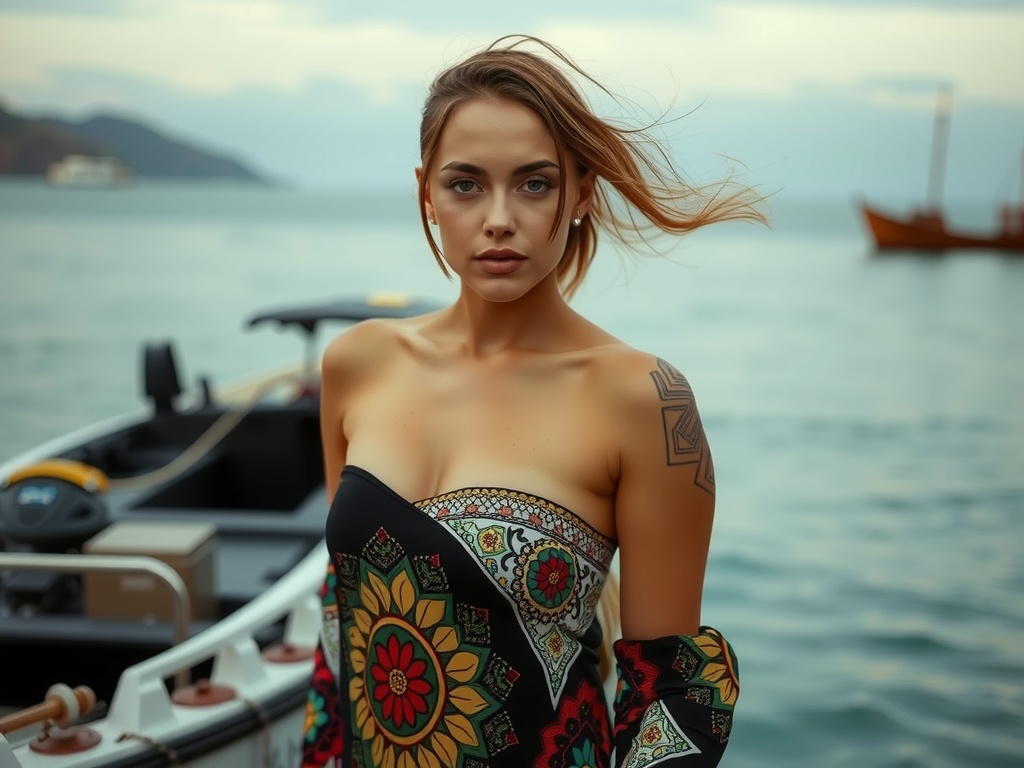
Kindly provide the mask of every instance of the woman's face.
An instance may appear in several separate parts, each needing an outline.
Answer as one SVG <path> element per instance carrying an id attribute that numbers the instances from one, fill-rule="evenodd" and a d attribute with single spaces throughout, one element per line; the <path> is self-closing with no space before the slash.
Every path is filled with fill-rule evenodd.
<path id="1" fill-rule="evenodd" d="M 560 177 L 555 140 L 540 117 L 527 107 L 509 99 L 488 98 L 469 101 L 455 108 L 444 127 L 427 177 L 424 202 L 428 216 L 436 221 L 444 259 L 465 286 L 490 301 L 512 301 L 543 282 L 556 280 L 555 268 L 563 255 L 573 217 L 587 213 L 594 184 L 589 176 L 582 179 L 570 155 L 563 151 L 567 166 L 564 170 L 565 198 L 561 213 L 558 206 Z M 550 232 L 560 212 L 561 221 L 553 239 Z"/>

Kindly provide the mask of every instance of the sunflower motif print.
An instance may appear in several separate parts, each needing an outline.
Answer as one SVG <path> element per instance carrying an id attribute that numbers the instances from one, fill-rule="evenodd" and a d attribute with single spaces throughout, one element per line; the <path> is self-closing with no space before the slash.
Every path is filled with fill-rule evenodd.
<path id="1" fill-rule="evenodd" d="M 739 688 L 735 658 L 721 634 L 705 626 L 697 637 L 675 636 L 615 643 L 620 682 L 613 709 L 609 704 L 599 662 L 603 631 L 594 616 L 616 544 L 569 510 L 529 493 L 499 488 L 463 488 L 419 501 L 407 500 L 369 472 L 348 465 L 333 500 L 325 532 L 335 575 L 331 582 L 337 610 L 325 606 L 324 620 L 336 629 L 322 636 L 324 667 L 330 673 L 330 648 L 340 649 L 334 700 L 315 696 L 307 713 L 310 747 L 322 746 L 316 736 L 337 724 L 337 738 L 315 750 L 317 760 L 336 747 L 333 757 L 345 768 L 658 768 L 710 768 L 718 761 L 728 741 Z M 329 693 L 326 675 L 317 691 Z"/>
<path id="2" fill-rule="evenodd" d="M 419 584 L 441 578 L 439 557 L 415 564 L 408 556 L 400 556 L 386 569 L 377 567 L 366 559 L 335 553 L 343 571 L 356 571 L 348 587 L 340 585 L 341 629 L 347 639 L 348 694 L 355 738 L 353 764 L 386 768 L 458 768 L 466 763 L 466 757 L 487 758 L 490 716 L 497 713 L 499 702 L 489 685 L 487 673 L 503 663 L 487 648 L 469 641 L 479 638 L 488 612 L 454 604 L 450 593 L 424 591 Z M 380 528 L 371 547 L 376 552 L 387 552 L 393 540 Z"/>

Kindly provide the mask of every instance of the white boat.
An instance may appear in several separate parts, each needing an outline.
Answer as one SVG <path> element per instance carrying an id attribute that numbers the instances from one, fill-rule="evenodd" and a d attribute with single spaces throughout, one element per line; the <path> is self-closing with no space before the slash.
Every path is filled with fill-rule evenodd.
<path id="1" fill-rule="evenodd" d="M 218 394 L 205 386 L 196 404 L 181 408 L 173 350 L 169 344 L 144 346 L 144 389 L 151 405 L 145 412 L 110 420 L 50 442 L 0 466 L 0 713 L 17 711 L 0 720 L 0 768 L 139 767 L 166 765 L 219 768 L 298 766 L 302 755 L 305 707 L 323 615 L 319 594 L 328 561 L 322 538 L 327 510 L 319 432 L 318 372 L 312 358 L 314 334 L 322 321 L 415 315 L 435 308 L 424 301 L 378 295 L 261 313 L 249 319 L 249 325 L 271 322 L 298 327 L 308 335 L 306 364 Z M 92 713 L 65 728 L 87 696 L 91 689 L 100 703 Z M 43 723 L 20 724 L 34 713 Z"/>
<path id="2" fill-rule="evenodd" d="M 71 153 L 58 162 L 49 165 L 46 176 L 51 185 L 63 187 L 105 187 L 122 185 L 131 181 L 133 177 L 131 172 L 118 158 L 107 156 L 90 156 Z"/>

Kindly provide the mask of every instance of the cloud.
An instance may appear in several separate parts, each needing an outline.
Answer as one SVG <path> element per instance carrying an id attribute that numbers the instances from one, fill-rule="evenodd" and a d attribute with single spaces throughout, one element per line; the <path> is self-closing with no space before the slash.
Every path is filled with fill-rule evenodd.
<path id="1" fill-rule="evenodd" d="M 892 94 L 888 84 L 911 79 L 930 83 L 928 107 L 934 102 L 934 86 L 940 82 L 953 83 L 959 99 L 1024 105 L 1024 92 L 1019 83 L 1019 73 L 1024 71 L 1024 8 L 948 10 L 913 6 L 869 7 L 795 3 L 730 2 L 718 4 L 698 23 L 654 25 L 644 22 L 545 24 L 539 32 L 556 40 L 582 61 L 591 61 L 623 81 L 644 88 L 661 100 L 676 94 L 685 101 L 722 92 L 787 100 L 809 88 L 826 87 L 857 92 L 863 100 L 882 101 Z"/>
<path id="2" fill-rule="evenodd" d="M 45 85 L 56 71 L 76 69 L 125 73 L 194 93 L 228 93 L 252 86 L 295 92 L 314 79 L 330 79 L 357 84 L 380 101 L 390 99 L 396 87 L 407 81 L 423 82 L 429 75 L 429 66 L 451 37 L 447 34 L 439 40 L 414 29 L 385 21 L 325 25 L 308 10 L 274 2 L 238 3 L 227 0 L 184 0 L 170 4 L 139 4 L 133 12 L 117 19 L 46 13 L 12 13 L 0 15 L 0 46 L 6 51 L 0 62 L 0 85 Z"/>
<path id="3" fill-rule="evenodd" d="M 640 13 L 594 0 L 586 17 L 570 18 L 537 0 L 519 0 L 514 7 L 521 29 L 551 39 L 596 76 L 652 113 L 669 106 L 680 119 L 663 126 L 681 166 L 696 178 L 718 178 L 722 154 L 739 159 L 763 187 L 816 195 L 865 190 L 898 200 L 919 196 L 926 175 L 936 84 L 949 83 L 955 88 L 948 186 L 965 199 L 988 199 L 995 183 L 1019 165 L 1024 92 L 1012 78 L 1024 69 L 1024 8 L 938 5 L 734 0 L 677 4 L 677 0 L 645 3 Z M 83 117 L 101 109 L 140 118 L 202 145 L 227 148 L 273 174 L 305 184 L 407 189 L 416 157 L 418 116 L 427 82 L 439 69 L 509 30 L 508 19 L 486 19 L 486 12 L 453 14 L 447 3 L 425 23 L 434 6 L 417 6 L 417 15 L 389 5 L 387 19 L 370 4 L 362 4 L 355 19 L 349 2 L 316 0 L 242 2 L 238 0 L 103 0 L 103 14 L 61 9 L 74 0 L 46 0 L 46 10 L 25 9 L 36 0 L 0 0 L 0 99 L 21 111 Z"/>
<path id="4" fill-rule="evenodd" d="M 740 1 L 701 5 L 702 12 L 682 17 L 624 19 L 595 16 L 558 19 L 539 10 L 527 26 L 535 33 L 553 41 L 600 76 L 655 98 L 659 102 L 693 103 L 713 94 L 732 94 L 786 100 L 811 87 L 850 90 L 866 101 L 924 106 L 925 99 L 906 99 L 906 91 L 888 86 L 909 80 L 953 83 L 958 99 L 1024 105 L 1024 92 L 1015 78 L 1024 68 L 1024 9 L 1004 7 L 958 9 L 917 5 L 882 6 Z M 345 22 L 337 12 L 326 18 L 314 5 L 271 1 L 196 0 L 156 3 L 136 1 L 122 17 L 23 11 L 0 12 L 0 86 L 32 87 L 50 82 L 57 72 L 74 69 L 125 73 L 190 93 L 227 94 L 250 87 L 296 92 L 317 79 L 355 85 L 376 103 L 389 103 L 405 85 L 423 85 L 444 64 L 493 39 L 500 31 L 483 28 L 457 36 L 440 24 L 427 30 L 386 16 Z"/>

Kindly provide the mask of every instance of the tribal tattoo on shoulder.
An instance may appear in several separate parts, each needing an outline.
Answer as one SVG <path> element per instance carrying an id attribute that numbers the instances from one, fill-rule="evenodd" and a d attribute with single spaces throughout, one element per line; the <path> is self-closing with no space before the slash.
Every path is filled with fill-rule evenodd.
<path id="1" fill-rule="evenodd" d="M 658 358 L 656 370 L 650 372 L 663 405 L 662 414 L 665 437 L 667 465 L 696 464 L 695 485 L 713 496 L 715 492 L 714 469 L 710 450 L 708 446 L 692 390 L 684 375 L 665 360 Z"/>

